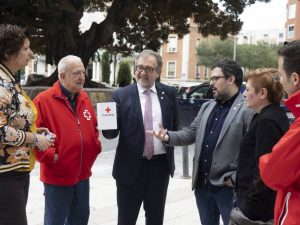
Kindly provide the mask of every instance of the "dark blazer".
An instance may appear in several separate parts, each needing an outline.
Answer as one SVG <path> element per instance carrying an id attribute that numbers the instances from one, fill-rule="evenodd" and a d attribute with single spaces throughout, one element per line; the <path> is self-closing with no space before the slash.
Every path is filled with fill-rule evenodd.
<path id="1" fill-rule="evenodd" d="M 118 130 L 110 130 L 102 131 L 104 137 L 109 139 L 117 137 L 119 133 L 119 140 L 116 152 L 113 168 L 113 177 L 119 182 L 125 185 L 130 185 L 134 183 L 137 177 L 141 165 L 144 148 L 145 135 L 143 120 L 137 84 L 132 84 L 123 88 L 119 88 L 115 93 L 114 91 L 112 99 L 117 105 L 117 118 Z M 157 82 L 155 84 L 161 108 L 162 116 L 162 123 L 164 128 L 173 131 L 178 129 L 178 117 L 176 95 L 176 90 L 173 88 Z M 166 145 L 167 159 L 170 175 L 173 176 L 175 167 L 174 162 L 174 148 Z"/>

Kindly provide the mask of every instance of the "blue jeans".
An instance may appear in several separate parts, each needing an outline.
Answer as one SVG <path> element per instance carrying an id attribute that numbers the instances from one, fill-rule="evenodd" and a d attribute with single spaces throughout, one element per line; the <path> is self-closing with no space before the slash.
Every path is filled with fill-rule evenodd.
<path id="1" fill-rule="evenodd" d="M 228 225 L 230 217 L 230 213 L 232 209 L 233 195 L 233 189 L 228 187 L 222 187 L 216 190 L 208 190 L 200 187 L 196 187 L 195 192 L 196 201 L 198 209 L 200 215 L 201 225 L 219 225 L 219 219 L 221 214 L 224 225 Z"/>
<path id="2" fill-rule="evenodd" d="M 46 184 L 44 184 L 45 206 L 44 225 L 87 225 L 90 211 L 89 210 L 89 179 L 88 179 L 71 186 L 61 186 Z"/>

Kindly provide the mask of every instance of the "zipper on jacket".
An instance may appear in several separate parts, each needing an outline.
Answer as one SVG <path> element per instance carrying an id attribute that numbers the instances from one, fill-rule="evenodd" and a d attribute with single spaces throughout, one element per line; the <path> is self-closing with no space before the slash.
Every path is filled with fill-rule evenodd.
<path id="1" fill-rule="evenodd" d="M 279 225 L 283 225 L 287 216 L 288 212 L 288 207 L 289 201 L 291 194 L 291 192 L 288 192 L 286 195 L 282 211 L 279 218 L 278 223 Z"/>
<path id="2" fill-rule="evenodd" d="M 79 118 L 76 113 L 78 127 L 78 129 L 80 137 L 80 146 L 81 144 L 80 149 L 80 169 L 78 177 L 79 176 L 80 176 L 82 168 L 83 148 L 83 144 L 82 133 L 81 131 Z"/>
<path id="3" fill-rule="evenodd" d="M 80 137 L 80 163 L 79 167 L 80 165 L 78 176 L 79 178 L 82 170 L 82 166 L 83 150 L 83 145 L 82 134 L 80 124 L 81 126 L 80 122 L 77 112 L 78 111 L 74 111 L 70 104 L 66 98 L 61 98 L 64 99 L 67 105 L 67 106 L 72 112 L 77 120 L 78 129 Z M 77 110 L 79 110 L 82 104 L 82 100 L 80 103 L 77 98 L 77 105 L 76 110 L 79 109 Z"/>

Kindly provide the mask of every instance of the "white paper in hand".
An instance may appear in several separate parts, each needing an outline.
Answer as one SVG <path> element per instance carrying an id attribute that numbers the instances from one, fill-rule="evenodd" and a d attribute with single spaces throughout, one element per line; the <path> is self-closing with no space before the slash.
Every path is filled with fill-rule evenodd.
<path id="1" fill-rule="evenodd" d="M 97 113 L 98 125 L 98 129 L 103 130 L 117 129 L 117 120 L 116 107 L 116 103 L 114 102 L 105 102 L 103 103 L 97 103 Z"/>

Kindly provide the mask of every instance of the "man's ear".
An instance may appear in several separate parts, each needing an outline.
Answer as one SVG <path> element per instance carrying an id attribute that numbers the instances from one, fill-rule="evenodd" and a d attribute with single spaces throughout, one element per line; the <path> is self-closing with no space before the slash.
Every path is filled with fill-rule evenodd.
<path id="1" fill-rule="evenodd" d="M 296 87 L 300 87 L 300 75 L 298 73 L 294 72 L 291 74 L 291 75 L 290 79 L 294 86 Z"/>
<path id="2" fill-rule="evenodd" d="M 65 72 L 61 72 L 59 75 L 61 79 L 65 79 L 66 73 Z"/>
<path id="3" fill-rule="evenodd" d="M 235 81 L 235 76 L 234 75 L 230 75 L 228 79 L 230 82 L 231 83 L 233 84 Z"/>

